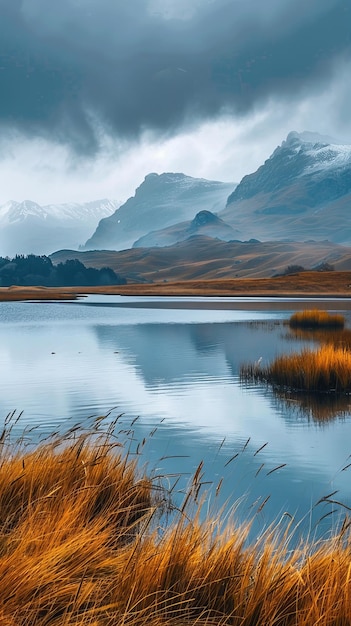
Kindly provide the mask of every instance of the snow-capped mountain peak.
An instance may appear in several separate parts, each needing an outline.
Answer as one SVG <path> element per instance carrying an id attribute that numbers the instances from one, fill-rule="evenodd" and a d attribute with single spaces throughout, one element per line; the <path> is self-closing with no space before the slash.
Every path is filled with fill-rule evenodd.
<path id="1" fill-rule="evenodd" d="M 9 222 L 13 222 L 26 220 L 27 218 L 34 217 L 41 219 L 47 219 L 47 213 L 45 209 L 35 202 L 29 200 L 25 200 L 20 203 L 13 203 L 9 210 L 7 215 Z"/>
<path id="2" fill-rule="evenodd" d="M 81 204 L 75 203 L 41 205 L 30 200 L 25 200 L 21 202 L 9 201 L 0 206 L 0 256 L 12 256 L 17 253 L 24 254 L 32 253 L 41 254 L 48 254 L 62 247 L 78 248 L 94 231 L 100 219 L 110 216 L 122 203 L 112 200 L 104 199 Z"/>
<path id="3" fill-rule="evenodd" d="M 295 155 L 298 154 L 307 158 L 305 165 L 301 173 L 302 175 L 328 168 L 340 168 L 351 164 L 351 145 L 342 143 L 334 138 L 324 135 L 307 131 L 300 133 L 293 131 L 289 133 L 285 142 L 281 146 L 276 149 L 271 158 L 279 153 L 284 149 L 292 150 Z"/>
<path id="4" fill-rule="evenodd" d="M 351 192 L 351 146 L 325 136 L 307 132 L 301 133 L 291 132 L 288 136 L 266 161 L 253 173 L 245 176 L 228 199 L 226 209 L 219 215 L 226 221 L 243 231 L 247 239 L 248 235 L 260 239 L 268 238 L 273 239 L 294 238 L 300 240 L 322 238 L 344 243 L 350 241 L 349 211 Z M 239 215 L 244 208 L 244 213 L 240 220 Z"/>
<path id="5" fill-rule="evenodd" d="M 346 167 L 351 165 L 351 145 L 343 145 L 339 144 L 335 145 L 330 144 L 328 145 L 315 146 L 312 150 L 307 150 L 307 155 L 315 162 L 306 168 L 306 172 L 320 170 L 330 168 L 339 168 Z"/>

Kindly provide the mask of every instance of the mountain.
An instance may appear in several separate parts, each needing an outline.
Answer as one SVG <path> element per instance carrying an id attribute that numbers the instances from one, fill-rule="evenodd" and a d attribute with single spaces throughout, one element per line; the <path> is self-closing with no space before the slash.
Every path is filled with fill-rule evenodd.
<path id="1" fill-rule="evenodd" d="M 99 250 L 82 252 L 63 250 L 54 253 L 50 257 L 54 264 L 77 258 L 87 267 L 101 268 L 107 266 L 126 278 L 128 282 L 158 282 L 184 280 L 231 278 L 238 277 L 268 277 L 284 272 L 288 266 L 302 266 L 309 270 L 319 267 L 333 266 L 337 270 L 351 270 L 351 248 L 328 242 L 279 242 L 275 241 L 261 242 L 253 240 L 245 242 L 227 242 L 203 236 L 194 236 L 172 246 L 149 248 L 135 248 L 119 251 Z"/>
<path id="2" fill-rule="evenodd" d="M 321 240 L 326 238 L 339 243 L 351 244 L 351 232 L 349 216 L 351 204 L 351 145 L 343 145 L 328 137 L 308 132 L 299 133 L 293 131 L 255 173 L 245 176 L 228 198 L 226 206 L 218 215 L 233 227 L 239 229 L 242 239 L 253 237 L 263 240 L 279 240 L 286 239 L 303 240 L 311 238 Z"/>
<path id="3" fill-rule="evenodd" d="M 85 244 L 85 249 L 112 249 L 119 250 L 131 247 L 135 241 L 152 230 L 157 230 L 165 228 L 185 220 L 192 220 L 199 211 L 206 210 L 215 212 L 224 207 L 229 193 L 233 190 L 234 184 L 195 178 L 179 173 L 164 173 L 160 175 L 153 173 L 146 176 L 142 184 L 137 188 L 134 196 L 129 199 L 109 217 L 101 220 L 94 234 Z"/>
<path id="4" fill-rule="evenodd" d="M 182 222 L 164 229 L 153 231 L 148 234 L 141 237 L 133 244 L 133 247 L 143 247 L 166 246 L 172 245 L 178 242 L 183 241 L 195 235 L 202 235 L 227 241 L 233 240 L 238 237 L 238 233 L 228 224 L 211 212 L 206 210 L 202 210 L 190 221 Z"/>
<path id="5" fill-rule="evenodd" d="M 42 206 L 32 201 L 28 200 L 21 202 L 10 201 L 0 207 L 0 256 L 13 256 L 17 254 L 48 254 L 57 249 L 63 247 L 78 248 L 94 230 L 100 219 L 112 214 L 120 204 L 117 202 L 105 199 L 81 204 L 74 203 L 68 204 L 53 204 Z"/>

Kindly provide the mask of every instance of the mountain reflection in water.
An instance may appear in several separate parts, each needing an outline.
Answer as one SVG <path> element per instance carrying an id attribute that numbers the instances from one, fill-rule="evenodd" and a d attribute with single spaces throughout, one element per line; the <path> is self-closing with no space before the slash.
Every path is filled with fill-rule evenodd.
<path id="1" fill-rule="evenodd" d="M 204 460 L 204 483 L 202 493 L 207 492 L 204 508 L 225 506 L 227 512 L 240 500 L 235 514 L 239 520 L 246 520 L 249 514 L 255 515 L 254 532 L 259 532 L 286 512 L 298 519 L 303 517 L 308 530 L 333 507 L 329 503 L 312 506 L 327 494 L 337 489 L 340 501 L 351 505 L 348 470 L 342 471 L 351 452 L 351 417 L 343 398 L 341 404 L 316 406 L 306 395 L 302 403 L 290 394 L 288 398 L 277 397 L 267 386 L 240 385 L 239 368 L 243 361 L 262 359 L 268 361 L 283 352 L 295 351 L 315 341 L 310 337 L 288 338 L 284 321 L 296 307 L 296 302 L 281 304 L 276 301 L 274 312 L 267 308 L 257 311 L 241 302 L 241 310 L 217 308 L 180 309 L 152 306 L 144 309 L 140 300 L 137 307 L 105 306 L 103 297 L 98 306 L 90 306 L 89 299 L 76 303 L 1 303 L 0 352 L 1 380 L 0 411 L 3 416 L 14 409 L 25 411 L 14 434 L 19 434 L 24 426 L 37 428 L 33 436 L 45 436 L 53 430 L 63 431 L 79 422 L 89 426 L 89 416 L 103 415 L 114 407 L 111 419 L 122 413 L 118 425 L 120 437 L 125 437 L 142 464 L 147 463 L 149 470 L 169 476 L 182 475 L 174 494 L 180 501 L 187 482 L 200 462 Z M 329 528 L 332 520 L 327 517 L 322 528 Z M 216 497 L 216 490 L 223 476 L 223 482 Z M 144 446 L 136 448 L 145 439 Z"/>

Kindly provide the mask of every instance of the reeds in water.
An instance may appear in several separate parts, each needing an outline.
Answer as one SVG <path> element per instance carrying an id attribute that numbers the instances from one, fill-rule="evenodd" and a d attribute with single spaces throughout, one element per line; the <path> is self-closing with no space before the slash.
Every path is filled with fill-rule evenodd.
<path id="1" fill-rule="evenodd" d="M 340 314 L 331 314 L 326 311 L 315 309 L 307 310 L 297 312 L 292 315 L 289 320 L 289 324 L 291 328 L 306 328 L 311 329 L 316 328 L 343 329 L 345 322 L 344 316 Z"/>
<path id="2" fill-rule="evenodd" d="M 318 350 L 305 349 L 298 353 L 293 353 L 279 356 L 272 362 L 265 366 L 257 363 L 251 364 L 245 364 L 241 366 L 240 374 L 242 380 L 249 380 L 264 381 L 283 388 L 316 392 L 334 392 L 351 393 L 351 353 L 344 348 L 335 348 L 331 345 L 323 345 Z"/>
<path id="3" fill-rule="evenodd" d="M 15 450 L 1 442 L 0 456 L 0 624 L 7 626 L 226 626 L 345 626 L 351 624 L 350 543 L 347 519 L 338 535 L 319 544 L 306 542 L 294 551 L 288 550 L 288 537 L 273 528 L 254 546 L 245 544 L 249 525 L 239 528 L 232 524 L 222 528 L 219 518 L 208 517 L 201 523 L 196 512 L 192 518 L 184 505 L 177 518 L 158 527 L 152 523 L 159 506 L 159 493 L 155 494 L 152 481 L 139 473 L 134 462 L 116 448 L 116 438 L 99 439 L 75 432 L 75 436 L 42 444 L 28 453 L 23 447 Z M 200 470 L 195 473 L 185 504 L 197 490 Z"/>

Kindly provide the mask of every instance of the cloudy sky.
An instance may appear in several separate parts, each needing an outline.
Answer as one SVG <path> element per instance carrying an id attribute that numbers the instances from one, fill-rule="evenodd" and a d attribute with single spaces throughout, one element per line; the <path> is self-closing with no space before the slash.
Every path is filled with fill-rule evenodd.
<path id="1" fill-rule="evenodd" d="M 59 0 L 0 0 L 0 201 L 31 199 L 40 203 L 90 200 L 105 197 L 125 200 L 149 172 L 182 171 L 190 175 L 225 181 L 239 181 L 243 175 L 255 170 L 291 130 L 310 130 L 330 135 L 351 144 L 351 0 Z"/>

